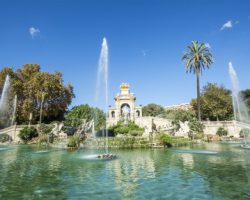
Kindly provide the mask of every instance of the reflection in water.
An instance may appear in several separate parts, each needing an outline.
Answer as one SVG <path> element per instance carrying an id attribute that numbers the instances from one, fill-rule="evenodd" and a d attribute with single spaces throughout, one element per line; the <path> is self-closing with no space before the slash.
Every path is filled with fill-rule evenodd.
<path id="1" fill-rule="evenodd" d="M 84 150 L 74 151 L 47 149 L 24 145 L 20 146 L 0 146 L 0 148 L 8 148 L 0 151 L 0 199 L 250 199 L 250 151 L 245 151 L 230 145 L 212 144 L 207 144 L 179 149 L 179 151 L 158 149 L 154 150 L 114 150 L 114 154 L 119 155 L 118 159 L 107 161 L 95 161 L 82 158 L 91 154 L 98 154 L 102 152 Z M 211 151 L 218 151 L 217 155 L 209 155 L 185 153 L 180 152 L 185 150 L 194 151 L 198 150 Z"/>
<path id="2" fill-rule="evenodd" d="M 192 169 L 194 164 L 193 155 L 191 154 L 181 154 L 177 156 L 180 157 L 181 157 L 183 162 L 184 167 L 186 167 Z"/>
<path id="3" fill-rule="evenodd" d="M 141 152 L 133 154 L 132 156 L 126 157 L 127 156 L 120 158 L 122 159 L 117 159 L 112 162 L 108 163 L 107 168 L 110 172 L 114 178 L 115 184 L 116 184 L 116 188 L 121 194 L 121 198 L 124 199 L 131 198 L 135 192 L 138 188 L 141 180 L 144 180 L 151 179 L 155 178 L 155 171 L 154 162 L 149 151 L 143 153 L 143 157 L 141 156 Z"/>

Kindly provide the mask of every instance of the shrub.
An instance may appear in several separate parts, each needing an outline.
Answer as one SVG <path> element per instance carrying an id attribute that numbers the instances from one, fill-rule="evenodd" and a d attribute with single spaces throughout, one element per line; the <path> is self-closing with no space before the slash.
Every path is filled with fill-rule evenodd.
<path id="1" fill-rule="evenodd" d="M 72 135 L 74 136 L 69 136 L 68 139 L 67 146 L 73 148 L 77 148 L 79 145 L 80 139 L 80 135 Z"/>
<path id="2" fill-rule="evenodd" d="M 142 135 L 144 131 L 140 130 L 130 130 L 128 134 L 132 136 L 141 136 Z"/>
<path id="3" fill-rule="evenodd" d="M 39 127 L 39 133 L 45 134 L 49 134 L 52 130 L 52 126 L 51 125 L 41 124 Z"/>
<path id="4" fill-rule="evenodd" d="M 123 121 L 119 121 L 117 124 L 109 128 L 109 131 L 113 132 L 115 135 L 120 134 L 126 135 L 137 136 L 142 135 L 144 131 L 144 128 L 141 128 L 133 122 L 129 121 L 127 125 L 125 125 Z"/>
<path id="5" fill-rule="evenodd" d="M 203 133 L 204 125 L 199 121 L 195 118 L 193 118 L 189 121 L 188 125 L 190 129 L 193 133 Z"/>
<path id="6" fill-rule="evenodd" d="M 241 138 L 248 137 L 250 136 L 250 129 L 245 129 L 245 128 L 241 130 L 239 134 L 239 135 Z"/>
<path id="7" fill-rule="evenodd" d="M 158 133 L 157 136 L 157 138 L 160 143 L 161 144 L 165 146 L 171 147 L 172 146 L 171 142 L 172 144 L 172 139 L 170 135 L 168 134 L 162 133 Z"/>
<path id="8" fill-rule="evenodd" d="M 4 133 L 0 135 L 0 142 L 3 143 L 10 141 L 10 139 L 11 139 L 9 135 L 5 133 Z"/>
<path id="9" fill-rule="evenodd" d="M 229 132 L 222 127 L 219 127 L 216 133 L 216 135 L 221 136 L 219 137 L 223 136 L 226 136 L 228 133 Z"/>
<path id="10" fill-rule="evenodd" d="M 204 133 L 198 133 L 194 135 L 194 138 L 197 139 L 203 139 L 204 137 Z"/>
<path id="11" fill-rule="evenodd" d="M 38 136 L 38 134 L 37 130 L 33 127 L 28 127 L 28 126 L 24 128 L 20 131 L 19 136 L 21 140 L 25 143 L 26 143 L 32 139 L 33 138 Z"/>
<path id="12" fill-rule="evenodd" d="M 48 135 L 46 134 L 41 134 L 40 136 L 39 134 L 38 141 L 39 144 L 45 143 L 48 143 Z"/>

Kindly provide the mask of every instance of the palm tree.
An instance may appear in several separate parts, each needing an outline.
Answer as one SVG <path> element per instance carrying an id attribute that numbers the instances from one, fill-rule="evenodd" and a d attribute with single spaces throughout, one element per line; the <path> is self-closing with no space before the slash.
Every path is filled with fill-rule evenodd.
<path id="1" fill-rule="evenodd" d="M 209 50 L 209 47 L 203 43 L 199 43 L 198 41 L 192 41 L 192 43 L 189 47 L 188 45 L 188 51 L 184 53 L 182 59 L 185 63 L 186 72 L 192 73 L 196 74 L 197 80 L 197 98 L 198 116 L 198 120 L 201 121 L 200 102 L 200 75 L 202 72 L 202 70 L 204 70 L 210 66 L 213 62 L 213 57 Z"/>

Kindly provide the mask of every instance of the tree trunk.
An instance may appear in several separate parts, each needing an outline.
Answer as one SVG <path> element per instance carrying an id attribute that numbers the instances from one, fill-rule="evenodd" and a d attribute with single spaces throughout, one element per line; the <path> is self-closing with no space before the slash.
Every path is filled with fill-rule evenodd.
<path id="1" fill-rule="evenodd" d="M 199 67 L 196 74 L 197 76 L 197 102 L 198 116 L 198 120 L 201 121 L 201 117 L 200 104 L 200 67 Z"/>

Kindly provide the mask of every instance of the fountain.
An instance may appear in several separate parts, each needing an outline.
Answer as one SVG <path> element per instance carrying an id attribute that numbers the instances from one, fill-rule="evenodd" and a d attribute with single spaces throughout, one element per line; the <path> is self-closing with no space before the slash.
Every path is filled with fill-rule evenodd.
<path id="1" fill-rule="evenodd" d="M 231 62 L 229 62 L 229 73 L 232 84 L 232 97 L 234 113 L 234 119 L 237 121 L 244 123 L 249 123 L 249 116 L 247 106 L 246 106 L 244 101 L 240 92 L 240 88 L 238 79 L 237 74 Z M 249 147 L 246 143 L 246 137 L 244 132 L 244 138 L 245 144 L 240 147 L 250 149 L 250 145 Z"/>
<path id="2" fill-rule="evenodd" d="M 0 101 L 0 111 L 2 112 L 6 110 L 7 109 L 8 97 L 10 86 L 10 78 L 8 74 L 5 79 L 5 80 L 1 96 Z"/>
<path id="3" fill-rule="evenodd" d="M 100 54 L 97 72 L 96 92 L 95 97 L 95 101 L 97 105 L 103 108 L 105 113 L 107 114 L 108 102 L 108 46 L 106 38 L 104 36 L 103 40 Z M 109 154 L 108 151 L 108 138 L 107 121 L 106 122 L 105 128 L 103 134 L 105 137 L 105 154 L 96 155 L 95 157 L 97 158 L 104 159 L 111 159 L 115 158 L 115 155 Z M 107 116 L 106 119 L 107 120 Z"/>
<path id="4" fill-rule="evenodd" d="M 9 98 L 10 84 L 10 78 L 8 74 L 5 79 L 5 80 L 1 96 L 0 101 L 0 115 L 1 121 L 5 127 L 8 126 L 9 120 L 8 113 L 9 115 L 9 101 L 8 96 Z"/>
<path id="5" fill-rule="evenodd" d="M 15 122 L 16 116 L 17 101 L 17 95 L 15 95 L 13 105 L 13 110 L 12 117 L 11 126 L 13 126 Z"/>

